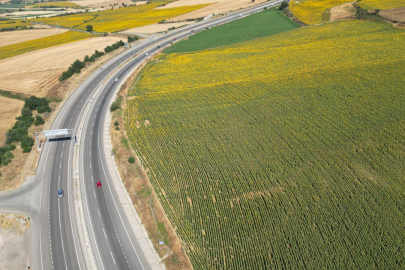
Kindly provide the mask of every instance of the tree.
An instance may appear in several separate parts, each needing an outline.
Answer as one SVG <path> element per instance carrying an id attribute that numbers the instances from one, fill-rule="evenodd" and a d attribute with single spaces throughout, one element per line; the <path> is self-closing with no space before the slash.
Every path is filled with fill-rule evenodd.
<path id="1" fill-rule="evenodd" d="M 44 124 L 44 119 L 39 115 L 37 115 L 35 120 L 34 125 L 37 126 Z"/>
<path id="2" fill-rule="evenodd" d="M 284 1 L 285 2 L 282 2 L 278 9 L 280 10 L 284 10 L 283 9 L 288 7 L 290 5 L 288 3 Z"/>
<path id="3" fill-rule="evenodd" d="M 87 25 L 86 28 L 87 31 L 90 32 L 93 30 L 93 26 L 91 25 Z"/>
<path id="4" fill-rule="evenodd" d="M 132 164 L 135 163 L 135 158 L 132 156 L 128 158 L 128 162 Z"/>

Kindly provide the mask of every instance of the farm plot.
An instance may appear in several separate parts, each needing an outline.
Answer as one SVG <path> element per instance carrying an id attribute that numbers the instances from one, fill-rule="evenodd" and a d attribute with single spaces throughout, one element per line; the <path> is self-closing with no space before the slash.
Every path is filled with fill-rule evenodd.
<path id="1" fill-rule="evenodd" d="M 366 9 L 372 10 L 379 9 L 390 9 L 394 8 L 405 7 L 405 0 L 363 0 L 358 4 L 362 7 Z"/>
<path id="2" fill-rule="evenodd" d="M 1 32 L 0 35 L 0 47 L 6 46 L 8 45 L 15 44 L 31 40 L 50 36 L 58 34 L 61 34 L 68 31 L 69 30 L 52 28 L 53 29 L 39 29 L 15 31 L 5 32 Z"/>
<path id="3" fill-rule="evenodd" d="M 211 48 L 221 46 L 228 45 L 261 37 L 279 33 L 294 29 L 299 27 L 299 25 L 285 16 L 275 8 L 251 15 L 245 18 L 242 18 L 232 22 L 209 29 L 191 36 L 189 39 L 178 42 L 166 49 L 164 53 L 183 52 L 187 52 Z"/>
<path id="4" fill-rule="evenodd" d="M 341 5 L 348 2 L 353 2 L 353 0 L 295 0 L 290 2 L 290 11 L 300 20 L 308 25 L 319 24 L 319 23 L 329 21 L 329 12 L 330 8 Z"/>
<path id="5" fill-rule="evenodd" d="M 58 83 L 59 76 L 77 59 L 81 60 L 87 55 L 92 55 L 95 50 L 102 51 L 105 47 L 114 43 L 120 40 L 120 38 L 114 37 L 96 37 L 40 50 L 1 60 L 0 63 L 0 89 L 18 93 L 22 93 L 26 95 L 33 95 L 41 97 L 46 95 L 51 88 Z"/>
<path id="6" fill-rule="evenodd" d="M 405 243 L 405 181 L 403 175 L 405 168 L 405 93 L 405 75 L 403 71 L 405 64 L 405 31 L 393 28 L 387 24 L 368 21 L 339 21 L 320 26 L 301 29 L 230 46 L 191 53 L 170 54 L 147 66 L 131 90 L 125 113 L 126 127 L 131 143 L 148 169 L 148 175 L 167 214 L 182 241 L 195 269 L 403 269 L 405 265 L 403 247 Z"/>
<path id="7" fill-rule="evenodd" d="M 70 31 L 63 33 L 59 34 L 41 38 L 27 41 L 19 43 L 1 47 L 0 54 L 0 60 L 33 51 L 37 50 L 51 47 L 84 39 L 92 37 L 94 35 L 83 33 Z"/>
<path id="8" fill-rule="evenodd" d="M 62 26 L 73 27 L 80 29 L 85 30 L 87 25 L 89 24 L 93 26 L 93 30 L 99 32 L 115 32 L 151 24 L 155 23 L 204 7 L 205 5 L 199 5 L 184 7 L 165 9 L 154 9 L 163 3 L 152 3 L 146 5 L 134 6 L 111 10 L 89 13 L 82 13 L 73 15 L 38 19 L 38 21 L 54 25 L 58 24 Z"/>

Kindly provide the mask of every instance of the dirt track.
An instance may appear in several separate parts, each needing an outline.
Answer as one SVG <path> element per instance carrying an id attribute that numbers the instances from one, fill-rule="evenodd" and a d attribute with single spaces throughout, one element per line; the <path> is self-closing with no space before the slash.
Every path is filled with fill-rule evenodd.
<path id="1" fill-rule="evenodd" d="M 0 61 L 0 81 L 1 89 L 18 93 L 39 96 L 45 96 L 50 89 L 57 83 L 60 75 L 64 71 L 77 59 L 83 60 L 86 55 L 92 55 L 95 50 L 103 51 L 105 47 L 121 39 L 117 37 L 98 37 L 44 49 L 20 55 Z"/>

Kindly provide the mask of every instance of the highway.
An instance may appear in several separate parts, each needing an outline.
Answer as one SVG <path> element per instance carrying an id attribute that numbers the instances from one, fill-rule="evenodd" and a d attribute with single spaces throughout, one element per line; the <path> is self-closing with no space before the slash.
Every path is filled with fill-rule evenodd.
<path id="1" fill-rule="evenodd" d="M 146 40 L 127 50 L 109 61 L 85 80 L 63 105 L 53 123 L 51 129 L 73 128 L 81 133 L 79 141 L 67 138 L 48 141 L 43 146 L 37 170 L 35 183 L 39 186 L 37 202 L 40 214 L 37 221 L 38 234 L 31 243 L 34 269 L 88 269 L 91 265 L 86 261 L 79 236 L 73 206 L 77 194 L 72 191 L 76 188 L 71 180 L 78 173 L 80 181 L 83 207 L 90 240 L 86 245 L 91 245 L 97 269 L 151 269 L 138 243 L 120 203 L 106 164 L 103 141 L 103 132 L 106 115 L 111 100 L 119 87 L 134 70 L 152 54 L 159 52 L 160 48 L 170 44 L 174 39 L 178 40 L 209 27 L 224 23 L 261 10 L 265 7 L 276 5 L 283 1 L 270 2 L 214 20 L 205 21 L 178 29 L 154 40 Z M 73 160 L 74 150 L 79 144 L 79 172 L 73 171 Z M 64 197 L 58 199 L 57 190 L 64 189 Z M 96 182 L 102 182 L 102 188 L 97 188 Z"/>

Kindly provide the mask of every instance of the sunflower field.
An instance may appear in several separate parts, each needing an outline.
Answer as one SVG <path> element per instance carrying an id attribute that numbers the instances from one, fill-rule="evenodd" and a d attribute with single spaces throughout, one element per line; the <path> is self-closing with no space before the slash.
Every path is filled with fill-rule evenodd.
<path id="1" fill-rule="evenodd" d="M 36 39 L 23 42 L 6 46 L 0 47 L 0 60 L 36 50 L 47 48 L 76 41 L 92 37 L 93 35 L 85 33 L 70 31 L 64 33 Z"/>
<path id="2" fill-rule="evenodd" d="M 130 90 L 125 113 L 126 129 L 132 145 L 142 160 L 157 194 L 195 269 L 405 269 L 405 263 L 405 108 L 405 31 L 380 22 L 364 21 L 339 21 L 319 26 L 304 28 L 232 45 L 194 52 L 167 54 L 146 66 Z"/>
<path id="3" fill-rule="evenodd" d="M 405 7 L 405 0 L 363 0 L 358 3 L 361 7 L 371 10 L 380 9 L 390 9 L 394 8 Z"/>

